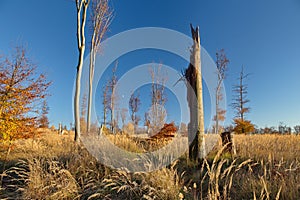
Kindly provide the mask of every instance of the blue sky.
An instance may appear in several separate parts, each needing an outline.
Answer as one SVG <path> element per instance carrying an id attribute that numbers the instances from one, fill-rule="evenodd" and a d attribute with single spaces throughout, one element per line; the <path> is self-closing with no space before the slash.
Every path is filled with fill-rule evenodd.
<path id="1" fill-rule="evenodd" d="M 189 23 L 200 26 L 201 44 L 213 58 L 217 49 L 224 48 L 230 61 L 228 73 L 225 83 L 227 99 L 227 103 L 231 103 L 232 95 L 231 90 L 243 64 L 247 73 L 252 73 L 247 82 L 251 111 L 248 117 L 255 124 L 261 127 L 268 126 L 276 126 L 281 122 L 291 126 L 300 124 L 300 95 L 299 91 L 300 81 L 299 77 L 300 71 L 300 2 L 296 0 L 255 0 L 251 1 L 219 0 L 204 1 L 200 0 L 183 1 L 159 0 L 146 1 L 134 0 L 120 1 L 114 0 L 112 3 L 115 15 L 107 36 L 109 37 L 125 30 L 142 27 L 162 27 L 172 29 L 190 35 Z M 52 96 L 48 98 L 50 110 L 49 119 L 55 125 L 61 122 L 67 125 L 73 120 L 72 109 L 72 96 L 78 53 L 76 47 L 76 11 L 74 1 L 70 0 L 39 1 L 33 0 L 24 1 L 10 0 L 0 0 L 0 7 L 0 55 L 9 54 L 14 46 L 20 43 L 26 45 L 31 59 L 38 65 L 41 72 L 45 72 L 53 83 L 50 89 Z M 139 57 L 140 61 L 146 63 L 150 61 L 168 63 L 164 56 L 153 57 L 154 53 L 151 57 Z M 232 123 L 233 111 L 228 105 L 227 124 Z M 119 60 L 120 67 L 126 65 Z"/>

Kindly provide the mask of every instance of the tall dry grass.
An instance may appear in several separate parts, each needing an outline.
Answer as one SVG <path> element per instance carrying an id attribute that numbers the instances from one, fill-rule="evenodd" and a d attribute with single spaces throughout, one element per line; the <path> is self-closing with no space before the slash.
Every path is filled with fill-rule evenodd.
<path id="1" fill-rule="evenodd" d="M 262 159 L 267 160 L 271 156 L 275 161 L 279 161 L 283 158 L 286 161 L 293 161 L 300 158 L 300 135 L 288 135 L 266 134 L 261 135 L 234 135 L 237 150 L 240 157 L 250 158 L 254 158 L 258 160 Z"/>
<path id="2" fill-rule="evenodd" d="M 115 170 L 102 165 L 82 146 L 73 143 L 72 136 L 60 136 L 54 133 L 47 133 L 38 138 L 17 141 L 7 160 L 2 159 L 6 152 L 1 150 L 1 169 L 5 164 L 5 168 L 1 172 L 0 199 L 297 199 L 300 195 L 300 164 L 299 160 L 300 150 L 300 136 L 258 135 L 249 136 L 239 135 L 234 137 L 237 149 L 237 154 L 234 158 L 224 155 L 223 149 L 219 149 L 213 157 L 209 157 L 198 166 L 188 162 L 186 154 L 170 165 L 149 173 L 143 172 L 132 173 L 124 169 Z M 143 144 L 126 136 L 107 136 L 121 148 L 134 152 L 144 152 Z M 154 165 L 150 160 L 146 165 Z M 161 159 L 165 159 L 162 154 Z"/>

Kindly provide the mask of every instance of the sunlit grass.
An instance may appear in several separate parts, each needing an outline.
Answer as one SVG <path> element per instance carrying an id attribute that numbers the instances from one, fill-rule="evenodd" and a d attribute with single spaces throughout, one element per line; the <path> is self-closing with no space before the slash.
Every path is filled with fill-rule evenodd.
<path id="1" fill-rule="evenodd" d="M 250 136 L 240 135 L 234 137 L 238 155 L 230 156 L 223 154 L 221 147 L 214 149 L 214 153 L 210 155 L 199 165 L 193 165 L 187 161 L 186 153 L 168 166 L 157 166 L 161 169 L 150 172 L 138 172 L 132 173 L 125 168 L 116 170 L 103 165 L 96 159 L 83 147 L 73 142 L 73 135 L 65 135 L 61 136 L 54 132 L 41 135 L 34 139 L 16 141 L 6 161 L 2 160 L 6 154 L 4 149 L 0 152 L 1 158 L 1 172 L 0 199 L 126 199 L 232 199 L 297 199 L 300 195 L 300 164 L 299 160 L 300 152 L 300 136 L 284 135 L 254 135 Z M 145 149 L 143 143 L 125 135 L 108 135 L 107 138 L 119 148 L 127 151 L 139 153 L 149 151 L 149 144 Z M 171 158 L 162 155 L 156 160 L 150 156 L 143 165 L 153 170 L 158 161 L 164 161 L 161 163 L 169 163 Z M 171 149 L 176 150 L 172 145 Z"/>

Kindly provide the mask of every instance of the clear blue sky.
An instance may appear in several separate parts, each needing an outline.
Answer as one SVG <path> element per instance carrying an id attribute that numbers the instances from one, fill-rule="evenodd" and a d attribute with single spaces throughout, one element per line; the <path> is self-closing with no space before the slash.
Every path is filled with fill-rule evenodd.
<path id="1" fill-rule="evenodd" d="M 200 26 L 201 44 L 213 58 L 217 49 L 224 48 L 230 61 L 228 75 L 225 83 L 227 95 L 227 103 L 231 102 L 232 96 L 231 91 L 242 65 L 245 65 L 246 72 L 251 73 L 248 83 L 251 112 L 247 117 L 255 124 L 261 127 L 268 126 L 277 126 L 280 121 L 292 126 L 300 123 L 300 95 L 299 91 L 300 81 L 300 2 L 296 0 L 255 0 L 251 1 L 219 0 L 204 1 L 200 0 L 183 1 L 165 0 L 158 0 L 146 1 L 136 0 L 118 1 L 114 0 L 112 3 L 115 14 L 114 19 L 107 37 L 129 29 L 148 26 L 169 28 L 190 35 L 189 23 Z M 51 123 L 57 125 L 59 121 L 67 125 L 73 120 L 72 109 L 72 93 L 77 61 L 76 36 L 76 15 L 75 2 L 71 0 L 59 0 L 45 1 L 29 0 L 25 1 L 9 0 L 0 0 L 0 55 L 9 54 L 14 46 L 18 44 L 25 44 L 32 60 L 38 65 L 41 72 L 45 72 L 53 83 L 50 89 L 52 95 L 49 99 L 50 112 L 49 116 Z M 227 119 L 226 123 L 230 125 L 233 114 L 232 109 L 228 106 Z M 163 59 L 159 57 L 153 61 L 165 63 Z"/>

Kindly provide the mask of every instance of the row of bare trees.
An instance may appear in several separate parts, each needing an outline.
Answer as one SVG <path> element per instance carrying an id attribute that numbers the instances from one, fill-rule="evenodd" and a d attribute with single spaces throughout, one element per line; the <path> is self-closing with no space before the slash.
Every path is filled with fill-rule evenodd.
<path id="1" fill-rule="evenodd" d="M 101 45 L 101 42 L 107 30 L 112 18 L 112 13 L 108 5 L 107 0 L 81 0 L 76 0 L 77 14 L 77 40 L 79 53 L 77 69 L 75 97 L 74 95 L 75 125 L 75 141 L 79 141 L 80 133 L 79 101 L 80 95 L 80 85 L 85 49 L 85 26 L 87 19 L 87 12 L 90 2 L 92 1 L 91 14 L 91 23 L 92 31 L 90 55 L 89 80 L 89 85 L 87 123 L 87 131 L 90 131 L 93 80 L 96 55 Z M 205 154 L 203 142 L 204 140 L 204 120 L 203 107 L 200 48 L 200 40 L 198 27 L 195 29 L 191 26 L 192 37 L 194 42 L 191 49 L 190 64 L 186 70 L 184 75 L 192 89 L 188 88 L 187 99 L 189 103 L 190 111 L 189 135 L 191 139 L 190 152 L 190 159 L 196 160 Z M 145 124 L 154 129 L 162 122 L 166 114 L 162 108 L 165 103 L 166 99 L 163 95 L 164 93 L 164 79 L 160 80 L 156 80 L 153 72 L 151 73 L 152 81 L 152 108 L 145 116 Z M 219 133 L 219 120 L 224 120 L 225 111 L 218 106 L 223 97 L 221 91 L 222 83 L 225 77 L 225 72 L 229 61 L 222 50 L 216 54 L 217 60 L 216 62 L 218 71 L 218 81 L 216 91 L 216 112 L 215 119 L 216 123 L 215 132 Z M 111 131 L 115 133 L 115 129 L 116 124 L 114 115 L 115 111 L 115 100 L 114 92 L 117 80 L 116 77 L 116 68 L 115 68 L 111 82 L 108 87 L 105 87 L 104 93 L 103 104 L 111 103 L 109 106 L 104 105 L 104 122 L 106 122 L 106 113 L 109 108 L 110 111 Z M 233 105 L 240 117 L 234 123 L 245 123 L 244 114 L 250 110 L 243 106 L 248 102 L 244 97 L 246 93 L 246 89 L 243 83 L 244 75 L 242 70 L 240 81 L 240 86 L 235 88 L 239 95 L 237 96 L 236 101 Z M 136 127 L 140 119 L 137 115 L 138 108 L 140 101 L 138 96 L 132 96 L 130 100 L 131 118 Z M 242 125 L 242 133 L 247 130 Z M 109 89 L 111 96 L 107 99 Z M 196 105 L 197 109 L 193 109 Z M 195 137 L 190 136 L 195 135 Z"/>
<path id="2" fill-rule="evenodd" d="M 141 117 L 138 113 L 140 109 L 141 105 L 140 93 L 137 91 L 133 92 L 129 100 L 129 108 L 119 108 L 117 100 L 118 100 L 118 95 L 115 90 L 116 85 L 118 80 L 116 73 L 117 69 L 117 64 L 112 70 L 112 74 L 111 76 L 103 88 L 102 100 L 103 110 L 103 122 L 104 126 L 109 125 L 112 133 L 115 133 L 117 128 L 119 124 L 119 119 L 121 116 L 122 123 L 122 127 L 124 127 L 129 115 L 130 122 L 128 123 L 132 123 L 135 133 L 138 128 L 139 122 L 141 121 Z M 166 74 L 162 70 L 162 65 L 153 66 L 149 67 L 149 74 L 152 80 L 150 92 L 151 100 L 150 109 L 145 112 L 144 119 L 144 124 L 147 128 L 147 132 L 150 135 L 157 133 L 163 126 L 166 121 L 167 112 L 164 107 L 167 100 L 165 89 L 165 85 L 167 78 Z M 108 121 L 107 117 L 111 118 Z"/>
<path id="3" fill-rule="evenodd" d="M 116 127 L 118 123 L 119 114 L 120 113 L 116 112 L 117 108 L 117 103 L 118 97 L 116 93 L 116 86 L 118 79 L 116 72 L 117 73 L 118 62 L 116 62 L 115 65 L 112 70 L 112 75 L 103 88 L 102 100 L 103 110 L 103 124 L 106 126 L 108 123 L 108 120 L 110 125 L 111 132 L 115 133 L 116 131 Z M 110 117 L 109 121 L 107 118 L 107 117 Z M 114 115 L 117 114 L 117 116 Z"/>

